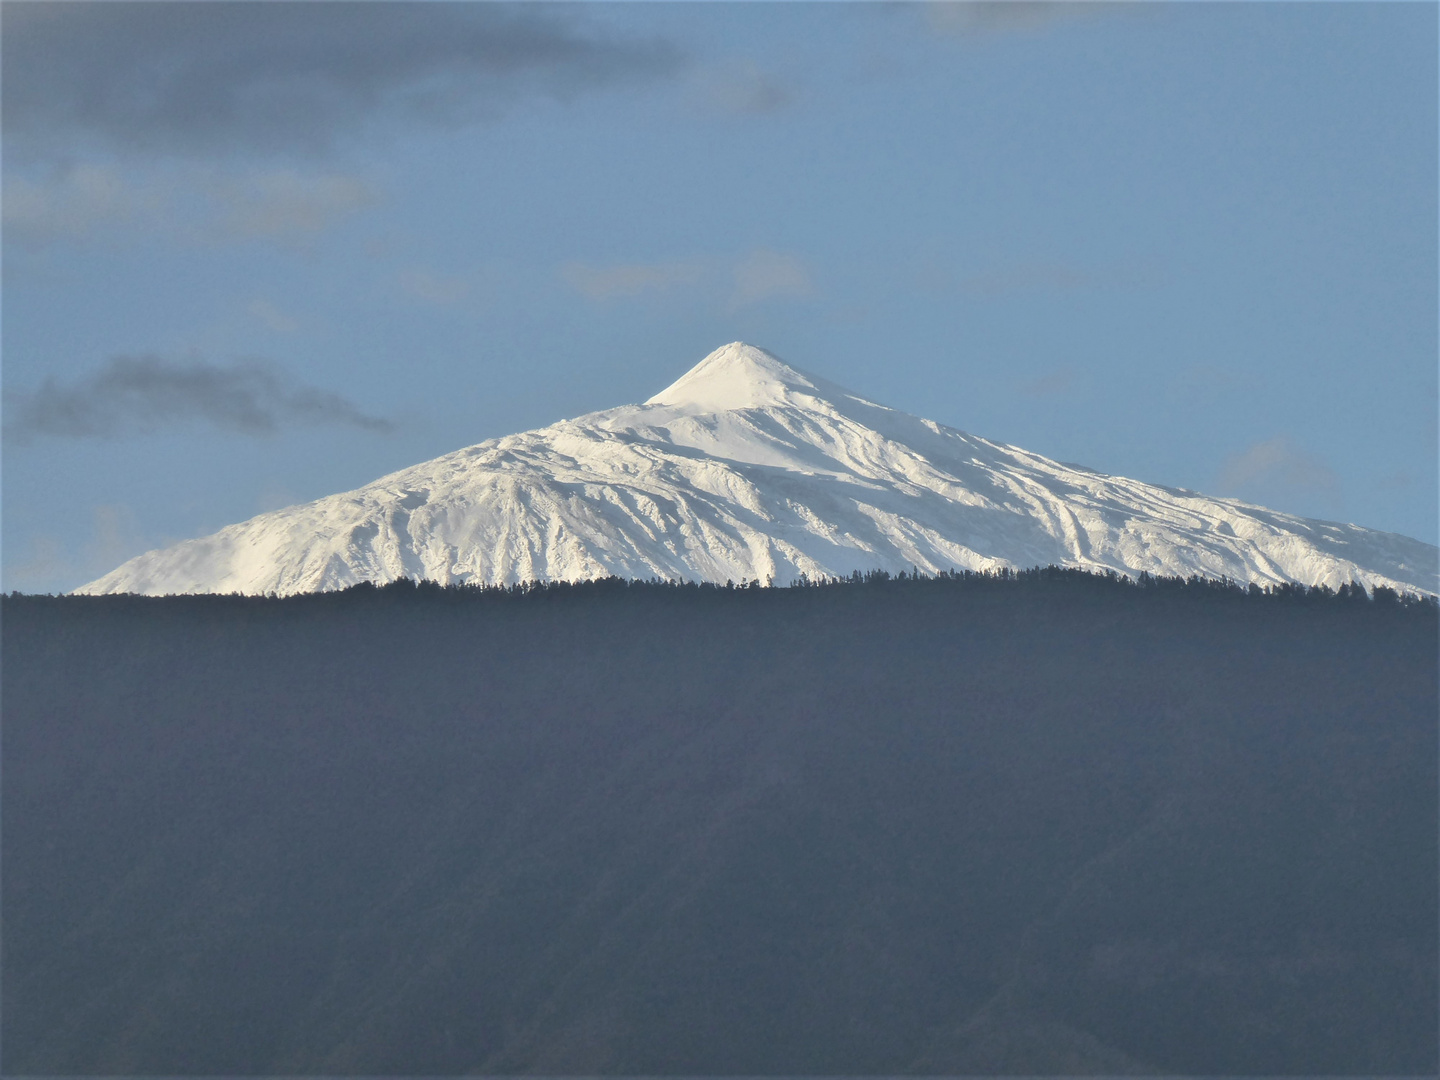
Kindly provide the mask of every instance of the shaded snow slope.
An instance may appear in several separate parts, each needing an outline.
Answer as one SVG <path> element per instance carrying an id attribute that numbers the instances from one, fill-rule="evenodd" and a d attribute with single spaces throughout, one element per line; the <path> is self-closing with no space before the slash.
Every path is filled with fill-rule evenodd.
<path id="1" fill-rule="evenodd" d="M 1054 564 L 1135 574 L 1224 576 L 1242 582 L 1382 586 L 1435 593 L 1440 551 L 1418 540 L 1350 525 L 1303 519 L 1248 504 L 1091 472 L 871 403 L 742 342 L 724 346 L 643 405 L 618 407 L 469 447 L 387 476 L 359 489 L 273 512 L 132 560 L 77 593 L 298 593 L 408 577 L 448 583 L 507 583 L 607 576 L 723 581 L 848 575 L 852 570 L 987 569 Z"/>

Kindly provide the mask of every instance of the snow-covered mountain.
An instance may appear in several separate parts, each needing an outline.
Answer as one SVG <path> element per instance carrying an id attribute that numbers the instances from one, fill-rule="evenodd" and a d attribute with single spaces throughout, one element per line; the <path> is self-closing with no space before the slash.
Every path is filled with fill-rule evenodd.
<path id="1" fill-rule="evenodd" d="M 504 583 L 603 577 L 787 582 L 867 570 L 993 569 L 1053 564 L 1126 573 L 1221 576 L 1243 582 L 1381 586 L 1435 594 L 1440 573 L 1440 551 L 1418 540 L 1350 525 L 1304 519 L 1231 500 L 1109 476 L 990 441 L 870 402 L 742 342 L 719 349 L 643 405 L 622 406 L 482 443 L 386 476 L 360 489 L 261 515 L 213 534 L 136 557 L 77 593 L 300 593 L 410 577 L 449 583 Z"/>

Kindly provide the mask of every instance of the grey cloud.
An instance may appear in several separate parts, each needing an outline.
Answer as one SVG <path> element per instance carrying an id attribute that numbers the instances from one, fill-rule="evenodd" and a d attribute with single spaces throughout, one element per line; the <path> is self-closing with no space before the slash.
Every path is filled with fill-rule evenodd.
<path id="1" fill-rule="evenodd" d="M 48 378 L 36 392 L 6 395 L 6 440 L 22 444 L 41 436 L 65 438 L 107 438 L 154 431 L 200 421 L 222 430 L 254 435 L 270 434 L 284 427 L 342 425 L 378 432 L 394 430 L 390 421 L 365 414 L 346 398 L 334 393 L 294 382 L 272 365 L 255 360 L 220 366 L 199 361 L 177 362 L 153 355 L 114 357 L 98 371 L 67 385 Z"/>
<path id="2" fill-rule="evenodd" d="M 3 120 L 8 149 L 68 153 L 89 142 L 126 150 L 209 154 L 237 150 L 321 152 L 378 117 L 455 125 L 494 116 L 523 95 L 565 99 L 595 87 L 660 77 L 680 67 L 677 48 L 660 40 L 624 40 L 601 33 L 588 22 L 582 8 L 489 3 L 342 2 L 338 3 L 208 2 L 42 2 L 10 0 L 3 5 Z"/>

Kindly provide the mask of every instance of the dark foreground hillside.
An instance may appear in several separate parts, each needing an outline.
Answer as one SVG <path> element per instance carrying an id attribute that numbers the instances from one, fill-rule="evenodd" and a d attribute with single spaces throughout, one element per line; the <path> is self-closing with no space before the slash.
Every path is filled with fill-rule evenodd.
<path id="1" fill-rule="evenodd" d="M 597 585 L 498 595 L 401 586 L 295 599 L 7 597 L 3 605 L 3 1066 L 6 1074 L 905 1073 L 1434 1074 L 1437 1063 L 1437 613 L 1433 603 L 1110 580 L 1050 571 L 1008 580 L 889 581 L 784 591 Z"/>

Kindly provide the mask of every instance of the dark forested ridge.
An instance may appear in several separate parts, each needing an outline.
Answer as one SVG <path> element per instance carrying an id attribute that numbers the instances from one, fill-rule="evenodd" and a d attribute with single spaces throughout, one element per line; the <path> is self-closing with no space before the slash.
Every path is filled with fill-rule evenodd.
<path id="1" fill-rule="evenodd" d="M 291 598 L 6 597 L 3 602 L 3 1067 L 6 1074 L 900 1073 L 1435 1074 L 1437 1064 L 1437 609 L 1432 601 L 1295 589 L 1266 594 L 1206 582 L 1127 581 L 1046 570 L 1001 578 L 891 579 L 785 590 L 612 583 L 491 591 L 401 585 Z"/>

